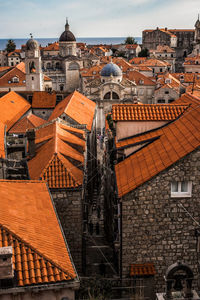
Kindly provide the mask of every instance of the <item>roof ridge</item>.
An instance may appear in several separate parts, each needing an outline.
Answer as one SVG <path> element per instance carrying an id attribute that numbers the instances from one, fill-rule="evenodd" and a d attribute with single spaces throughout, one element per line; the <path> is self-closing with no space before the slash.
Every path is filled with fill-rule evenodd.
<path id="1" fill-rule="evenodd" d="M 64 157 L 62 153 L 59 153 L 57 156 L 63 165 L 64 167 L 70 175 L 74 180 L 74 181 L 79 183 L 81 185 L 83 184 L 81 183 L 80 182 L 79 179 L 75 178 L 77 177 L 73 175 L 71 169 L 73 168 L 67 169 L 63 161 L 62 160 L 62 156 L 71 164 L 73 165 L 73 167 L 78 169 L 78 168 L 71 163 L 66 156 Z"/>
<path id="2" fill-rule="evenodd" d="M 17 239 L 22 242 L 28 247 L 30 248 L 40 256 L 41 256 L 46 260 L 48 261 L 53 265 L 65 273 L 72 279 L 73 279 L 73 276 L 67 271 L 56 263 L 52 261 L 52 260 L 48 258 L 34 247 L 29 243 L 24 240 L 24 239 L 20 237 L 6 226 L 0 223 L 0 229 L 1 227 L 6 230 L 13 236 Z"/>

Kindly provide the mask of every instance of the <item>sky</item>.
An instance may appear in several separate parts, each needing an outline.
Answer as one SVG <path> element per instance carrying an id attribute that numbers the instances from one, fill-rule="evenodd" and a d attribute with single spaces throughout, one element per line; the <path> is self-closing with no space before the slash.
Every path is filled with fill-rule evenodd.
<path id="1" fill-rule="evenodd" d="M 159 27 L 176 28 L 182 29 L 187 28 L 194 28 L 194 25 L 200 12 L 200 0 L 16 0 L 0 0 L 0 38 L 28 38 L 31 32 L 35 38 L 50 38 L 59 37 L 64 30 L 66 16 L 69 19 L 70 29 L 76 37 L 123 37 L 132 36 L 137 37 L 142 36 L 142 30 Z"/>

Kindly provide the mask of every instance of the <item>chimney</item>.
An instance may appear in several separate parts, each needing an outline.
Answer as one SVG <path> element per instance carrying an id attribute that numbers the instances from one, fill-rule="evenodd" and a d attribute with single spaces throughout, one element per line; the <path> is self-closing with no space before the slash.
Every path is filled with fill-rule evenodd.
<path id="1" fill-rule="evenodd" d="M 13 250 L 11 246 L 7 247 L 1 247 L 0 250 L 0 280 L 6 279 L 10 279 L 14 278 L 14 272 L 12 258 Z"/>
<path id="2" fill-rule="evenodd" d="M 28 140 L 28 153 L 30 158 L 33 158 L 35 155 L 35 130 L 33 129 L 28 129 L 26 132 L 26 136 Z"/>
<path id="3" fill-rule="evenodd" d="M 167 31 L 167 27 L 165 27 L 165 31 Z"/>

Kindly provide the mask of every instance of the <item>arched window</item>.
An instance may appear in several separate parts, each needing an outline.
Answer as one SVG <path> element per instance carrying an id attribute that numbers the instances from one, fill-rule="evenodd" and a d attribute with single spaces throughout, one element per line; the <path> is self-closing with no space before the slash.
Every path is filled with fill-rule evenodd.
<path id="1" fill-rule="evenodd" d="M 46 66 L 47 69 L 51 69 L 51 63 L 49 61 Z"/>
<path id="2" fill-rule="evenodd" d="M 35 73 L 36 71 L 36 69 L 34 61 L 32 61 L 31 63 L 30 61 L 29 68 L 30 73 Z"/>
<path id="3" fill-rule="evenodd" d="M 68 69 L 71 70 L 79 70 L 79 66 L 78 63 L 74 62 L 70 63 L 70 64 Z"/>
<path id="4" fill-rule="evenodd" d="M 64 89 L 64 85 L 61 84 L 59 87 L 60 87 L 60 91 L 63 91 Z"/>
<path id="5" fill-rule="evenodd" d="M 113 92 L 112 93 L 112 99 L 119 99 L 119 97 L 117 93 Z"/>
<path id="6" fill-rule="evenodd" d="M 119 99 L 119 97 L 117 93 L 115 92 L 108 92 L 104 95 L 104 99 Z"/>
<path id="7" fill-rule="evenodd" d="M 111 99 L 111 92 L 107 92 L 104 96 L 104 99 Z"/>
<path id="8" fill-rule="evenodd" d="M 58 62 L 57 61 L 55 67 L 56 65 L 56 69 L 60 69 L 60 63 Z"/>

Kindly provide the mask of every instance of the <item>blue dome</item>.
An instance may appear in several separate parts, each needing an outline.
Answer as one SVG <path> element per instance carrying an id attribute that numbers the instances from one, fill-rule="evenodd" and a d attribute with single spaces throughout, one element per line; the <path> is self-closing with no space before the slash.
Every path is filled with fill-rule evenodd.
<path id="1" fill-rule="evenodd" d="M 101 76 L 105 76 L 108 77 L 112 75 L 113 76 L 122 76 L 122 71 L 119 67 L 118 65 L 112 63 L 108 63 L 110 64 L 105 65 L 101 71 Z"/>

